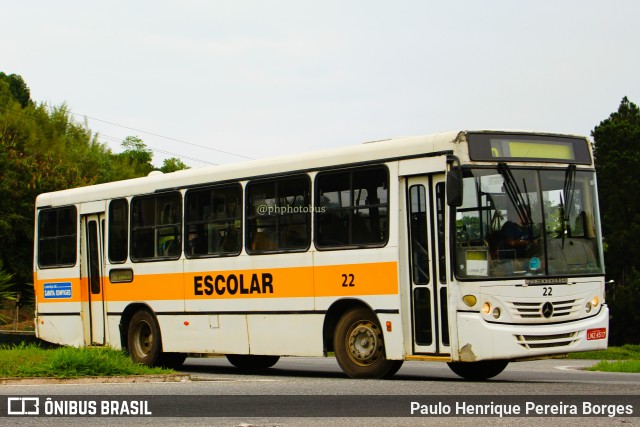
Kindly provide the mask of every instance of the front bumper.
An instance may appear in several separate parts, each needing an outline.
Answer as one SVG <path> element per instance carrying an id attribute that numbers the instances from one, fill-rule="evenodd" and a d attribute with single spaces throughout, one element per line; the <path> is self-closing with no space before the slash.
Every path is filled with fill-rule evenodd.
<path id="1" fill-rule="evenodd" d="M 510 360 L 543 358 L 549 356 L 584 351 L 607 349 L 609 314 L 607 305 L 601 305 L 600 310 L 596 315 L 585 319 L 553 324 L 539 324 L 531 325 L 490 323 L 483 319 L 479 313 L 463 312 L 458 312 L 458 351 L 452 355 L 454 360 L 466 362 L 495 359 L 506 359 Z M 598 333 L 592 333 L 596 329 Z"/>

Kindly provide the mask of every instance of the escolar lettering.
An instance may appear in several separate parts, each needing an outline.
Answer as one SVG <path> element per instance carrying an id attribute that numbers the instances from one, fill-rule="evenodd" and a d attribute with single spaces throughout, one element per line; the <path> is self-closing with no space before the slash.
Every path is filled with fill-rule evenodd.
<path id="1" fill-rule="evenodd" d="M 251 277 L 246 279 L 244 274 L 230 274 L 226 276 L 221 274 L 214 276 L 210 275 L 200 276 L 194 276 L 194 295 L 213 295 L 214 293 L 220 296 L 226 294 L 233 295 L 240 294 L 240 295 L 273 293 L 273 279 L 272 274 L 268 273 L 256 274 L 255 272 Z"/>

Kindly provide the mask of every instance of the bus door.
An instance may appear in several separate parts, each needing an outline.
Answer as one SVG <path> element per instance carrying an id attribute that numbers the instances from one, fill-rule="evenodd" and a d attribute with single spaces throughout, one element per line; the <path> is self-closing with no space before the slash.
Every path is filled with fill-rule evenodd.
<path id="1" fill-rule="evenodd" d="M 447 310 L 447 292 L 448 278 L 446 257 L 445 222 L 445 174 L 435 174 L 408 178 L 406 182 L 407 218 L 409 237 L 409 255 L 411 322 L 414 354 L 450 354 L 448 315 Z"/>
<path id="2" fill-rule="evenodd" d="M 85 329 L 90 331 L 90 336 L 85 338 L 90 345 L 105 345 L 105 312 L 103 287 L 104 255 L 104 213 L 93 213 L 95 214 L 84 215 L 82 219 L 83 228 L 82 239 L 82 250 L 81 283 L 88 288 L 85 289 L 88 296 L 88 314 L 89 327 Z"/>

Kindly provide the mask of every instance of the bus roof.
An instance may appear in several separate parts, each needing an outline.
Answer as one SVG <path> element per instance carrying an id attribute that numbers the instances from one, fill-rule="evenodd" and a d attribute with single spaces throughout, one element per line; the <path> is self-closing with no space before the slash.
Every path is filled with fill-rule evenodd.
<path id="1" fill-rule="evenodd" d="M 467 133 L 499 133 L 558 136 L 573 136 L 549 133 L 518 131 L 476 130 L 472 131 L 453 131 L 421 136 L 402 137 L 369 142 L 357 145 L 298 154 L 183 170 L 165 174 L 152 172 L 149 176 L 45 193 L 37 196 L 36 207 L 59 206 L 98 200 L 104 200 L 179 188 L 202 185 L 210 183 L 244 180 L 252 178 L 331 168 L 404 158 L 443 155 L 453 152 L 466 158 L 467 148 L 465 142 Z"/>

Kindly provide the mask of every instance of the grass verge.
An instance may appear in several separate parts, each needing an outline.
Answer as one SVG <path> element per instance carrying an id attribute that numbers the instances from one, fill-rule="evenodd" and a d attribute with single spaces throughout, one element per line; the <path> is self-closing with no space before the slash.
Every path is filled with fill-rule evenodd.
<path id="1" fill-rule="evenodd" d="M 627 344 L 620 347 L 610 347 L 605 350 L 576 353 L 569 354 L 569 359 L 582 359 L 605 360 L 640 360 L 640 345 L 633 345 Z"/>
<path id="2" fill-rule="evenodd" d="M 82 348 L 64 347 L 53 349 L 43 349 L 36 345 L 21 345 L 6 347 L 0 347 L 0 377 L 28 378 L 39 377 L 74 378 L 89 376 L 155 375 L 172 373 L 175 371 L 159 368 L 152 368 L 142 365 L 133 363 L 124 352 L 106 348 Z"/>
<path id="3" fill-rule="evenodd" d="M 611 347 L 605 350 L 570 354 L 569 359 L 586 359 L 601 360 L 597 364 L 587 369 L 591 371 L 617 372 L 634 373 L 640 373 L 640 345 L 632 345 L 628 344 L 621 347 Z"/>
<path id="4" fill-rule="evenodd" d="M 64 378 L 75 378 L 91 376 L 161 375 L 175 373 L 171 369 L 153 368 L 133 363 L 129 357 L 123 352 L 107 348 L 84 348 L 62 347 L 54 349 L 44 349 L 35 344 L 21 345 L 0 347 L 0 378 L 28 378 L 41 377 Z M 606 350 L 570 354 L 569 359 L 584 359 L 601 360 L 596 364 L 588 369 L 594 371 L 640 373 L 640 345 L 625 345 L 621 347 L 611 347 Z"/>
<path id="5" fill-rule="evenodd" d="M 593 371 L 615 372 L 632 373 L 640 373 L 640 360 L 632 360 L 612 361 L 604 360 L 599 362 L 595 365 L 588 368 L 588 370 Z"/>

